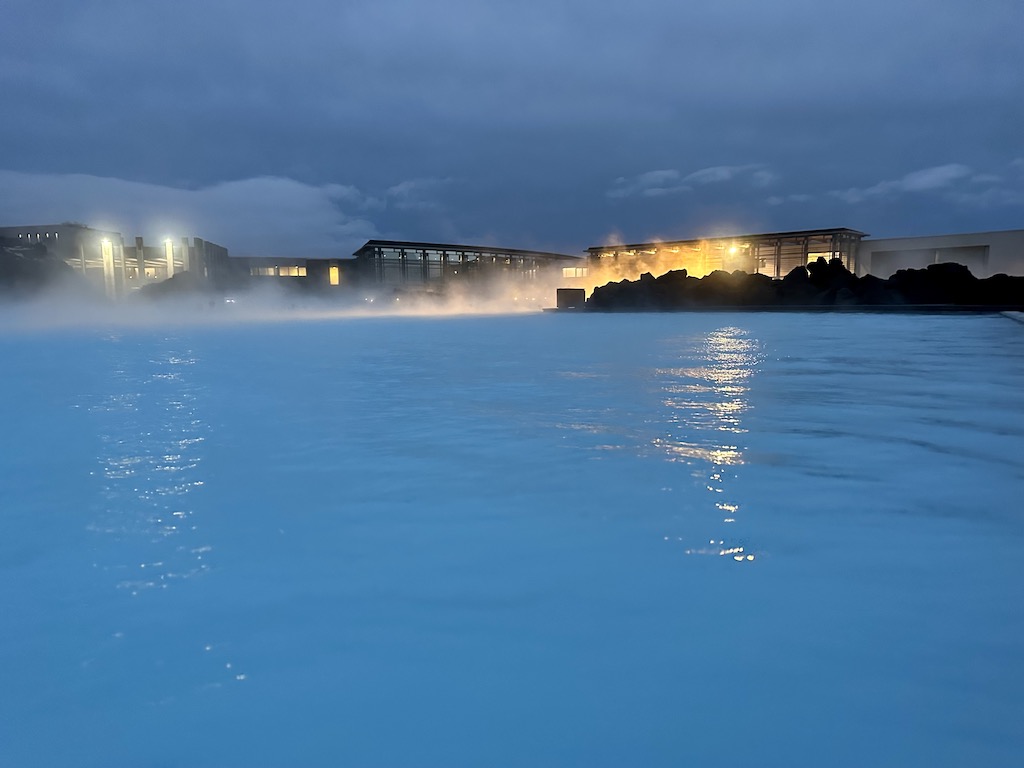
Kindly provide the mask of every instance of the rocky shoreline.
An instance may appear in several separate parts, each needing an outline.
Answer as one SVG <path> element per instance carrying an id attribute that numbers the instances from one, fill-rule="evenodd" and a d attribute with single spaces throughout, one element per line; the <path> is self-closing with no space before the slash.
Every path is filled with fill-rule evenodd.
<path id="1" fill-rule="evenodd" d="M 799 265 L 779 281 L 762 274 L 716 271 L 701 278 L 690 277 L 685 270 L 671 271 L 657 278 L 646 272 L 636 281 L 623 280 L 595 288 L 583 307 L 586 311 L 691 311 L 697 310 L 800 311 L 858 310 L 863 311 L 929 311 L 982 312 L 1024 309 L 1024 277 L 1001 275 L 978 279 L 963 265 L 952 263 L 933 264 L 924 269 L 903 269 L 885 280 L 872 275 L 855 276 L 837 258 L 830 261 L 820 258 L 804 267 Z"/>

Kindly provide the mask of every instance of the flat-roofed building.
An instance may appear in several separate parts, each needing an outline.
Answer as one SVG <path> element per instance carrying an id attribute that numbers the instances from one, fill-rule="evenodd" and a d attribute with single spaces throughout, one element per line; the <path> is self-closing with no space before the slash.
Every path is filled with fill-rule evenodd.
<path id="1" fill-rule="evenodd" d="M 66 222 L 59 224 L 27 225 L 0 227 L 0 237 L 17 244 L 37 244 L 45 246 L 47 253 L 59 257 L 71 267 L 85 276 L 90 283 L 110 297 L 117 297 L 126 291 L 125 257 L 122 234 L 118 232 L 94 229 L 78 223 Z"/>
<path id="2" fill-rule="evenodd" d="M 856 268 L 858 245 L 866 235 L 854 229 L 838 228 L 714 237 L 620 245 L 588 247 L 588 260 L 592 278 L 634 279 L 647 271 L 657 276 L 672 270 L 686 269 L 691 276 L 701 277 L 715 270 L 740 271 L 782 277 L 794 268 L 812 262 L 821 256 L 827 260 L 838 259 L 852 271 Z"/>
<path id="3" fill-rule="evenodd" d="M 900 238 L 866 239 L 860 243 L 857 260 L 857 273 L 887 278 L 900 269 L 925 268 L 930 264 L 952 262 L 964 265 L 977 277 L 983 278 L 998 274 L 1024 275 L 1024 229 Z"/>
<path id="4" fill-rule="evenodd" d="M 227 248 L 199 238 L 193 238 L 191 244 L 186 236 L 177 241 L 168 238 L 155 245 L 146 245 L 142 237 L 136 237 L 134 247 L 125 247 L 125 274 L 127 290 L 131 290 L 147 284 L 163 281 L 176 274 L 188 271 L 205 283 L 216 285 L 224 283 L 230 275 L 229 254 Z"/>
<path id="5" fill-rule="evenodd" d="M 45 246 L 47 253 L 59 257 L 110 298 L 120 297 L 144 285 L 161 281 L 181 272 L 190 271 L 203 280 L 218 280 L 226 275 L 228 252 L 226 248 L 198 238 L 177 240 L 165 239 L 157 245 L 146 245 L 141 237 L 136 238 L 133 246 L 125 247 L 122 233 L 91 228 L 82 224 L 66 222 L 61 224 L 0 227 L 0 238 L 16 244 L 36 244 Z"/>
<path id="6" fill-rule="evenodd" d="M 370 240 L 354 253 L 357 274 L 361 282 L 378 286 L 411 288 L 437 286 L 452 282 L 480 283 L 501 278 L 508 278 L 515 282 L 532 282 L 548 276 L 558 276 L 563 265 L 576 265 L 582 261 L 578 257 L 563 254 L 510 248 L 382 240 Z"/>
<path id="7" fill-rule="evenodd" d="M 294 257 L 266 257 L 249 256 L 232 258 L 232 263 L 242 266 L 254 283 L 279 281 L 283 284 L 291 284 L 324 288 L 342 287 L 351 284 L 351 259 L 298 258 Z"/>

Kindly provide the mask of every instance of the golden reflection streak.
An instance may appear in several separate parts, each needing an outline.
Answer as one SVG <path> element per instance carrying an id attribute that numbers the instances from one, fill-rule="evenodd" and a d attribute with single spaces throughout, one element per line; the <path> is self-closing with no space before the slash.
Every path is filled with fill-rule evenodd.
<path id="1" fill-rule="evenodd" d="M 703 364 L 656 369 L 656 375 L 663 380 L 664 404 L 669 414 L 667 422 L 674 432 L 667 437 L 655 439 L 652 444 L 672 461 L 694 464 L 699 462 L 711 465 L 705 486 L 708 492 L 718 495 L 726 493 L 724 468 L 738 466 L 744 463 L 743 449 L 732 441 L 725 443 L 715 435 L 746 433 L 741 417 L 749 409 L 747 381 L 754 375 L 759 359 L 757 341 L 747 337 L 747 331 L 728 326 L 709 334 L 703 346 Z M 726 546 L 724 540 L 710 540 L 711 548 L 686 549 L 686 553 L 730 557 L 737 562 L 753 562 L 756 556 L 741 546 Z M 725 501 L 715 501 L 715 509 L 722 514 L 724 523 L 735 523 L 741 505 Z"/>

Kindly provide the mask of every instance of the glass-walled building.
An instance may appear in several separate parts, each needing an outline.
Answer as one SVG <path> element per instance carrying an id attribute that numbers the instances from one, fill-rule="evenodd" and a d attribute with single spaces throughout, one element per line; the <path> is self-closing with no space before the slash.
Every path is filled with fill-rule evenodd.
<path id="1" fill-rule="evenodd" d="M 614 272 L 624 278 L 634 279 L 645 272 L 660 275 L 672 270 L 686 269 L 691 276 L 701 277 L 717 270 L 766 274 L 773 277 L 783 277 L 794 268 L 812 262 L 821 256 L 827 260 L 838 259 L 852 271 L 856 271 L 857 247 L 865 234 L 856 230 L 840 228 L 707 238 L 635 244 L 592 247 L 588 249 L 588 261 L 592 272 Z"/>
<path id="2" fill-rule="evenodd" d="M 580 261 L 577 257 L 561 254 L 508 248 L 377 240 L 370 240 L 354 253 L 357 264 L 356 271 L 362 282 L 387 287 L 430 287 L 452 282 L 478 282 L 501 278 L 509 278 L 516 282 L 531 282 L 549 274 L 557 275 L 562 264 L 574 264 Z"/>

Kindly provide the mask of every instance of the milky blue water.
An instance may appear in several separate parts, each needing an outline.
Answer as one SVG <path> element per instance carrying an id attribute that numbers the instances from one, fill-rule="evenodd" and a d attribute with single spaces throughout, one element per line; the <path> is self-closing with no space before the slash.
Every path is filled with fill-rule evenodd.
<path id="1" fill-rule="evenodd" d="M 1017 766 L 1024 748 L 1024 327 L 1002 317 L 759 314 L 540 315 L 340 319 L 132 328 L 125 325 L 0 333 L 0 766 Z"/>

